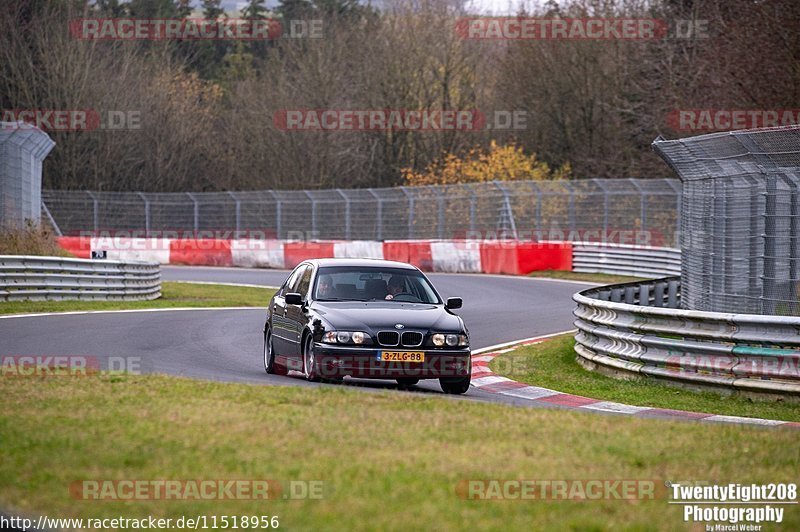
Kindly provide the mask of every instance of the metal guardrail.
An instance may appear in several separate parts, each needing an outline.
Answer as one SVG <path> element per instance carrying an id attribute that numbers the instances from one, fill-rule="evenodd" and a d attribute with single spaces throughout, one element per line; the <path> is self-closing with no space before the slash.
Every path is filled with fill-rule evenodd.
<path id="1" fill-rule="evenodd" d="M 622 378 L 652 378 L 693 388 L 709 388 L 748 395 L 779 397 L 800 400 L 800 318 L 794 317 L 720 313 L 679 309 L 680 295 L 680 278 L 673 277 L 637 283 L 630 283 L 594 288 L 573 295 L 577 307 L 574 312 L 577 330 L 575 349 L 580 363 L 588 368 Z"/>
<path id="2" fill-rule="evenodd" d="M 161 277 L 159 264 L 140 262 L 102 261 L 53 257 L 31 256 L 0 256 L 0 301 L 40 300 L 152 300 L 161 296 Z"/>
<path id="3" fill-rule="evenodd" d="M 573 271 L 585 273 L 601 273 L 632 276 L 648 278 L 681 274 L 681 250 L 672 248 L 650 248 L 639 246 L 603 244 L 576 244 L 573 249 Z"/>

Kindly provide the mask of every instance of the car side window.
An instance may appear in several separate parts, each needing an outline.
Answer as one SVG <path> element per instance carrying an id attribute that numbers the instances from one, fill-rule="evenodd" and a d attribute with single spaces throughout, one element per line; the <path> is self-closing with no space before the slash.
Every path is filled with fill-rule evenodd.
<path id="1" fill-rule="evenodd" d="M 312 266 L 307 266 L 303 272 L 300 276 L 298 285 L 295 291 L 301 294 L 305 298 L 308 292 L 312 274 L 313 270 Z"/>
<path id="2" fill-rule="evenodd" d="M 288 293 L 295 292 L 294 288 L 297 286 L 300 275 L 303 270 L 304 272 L 305 266 L 301 266 L 296 268 L 290 275 L 287 280 L 283 285 L 280 291 L 280 295 L 284 296 Z"/>

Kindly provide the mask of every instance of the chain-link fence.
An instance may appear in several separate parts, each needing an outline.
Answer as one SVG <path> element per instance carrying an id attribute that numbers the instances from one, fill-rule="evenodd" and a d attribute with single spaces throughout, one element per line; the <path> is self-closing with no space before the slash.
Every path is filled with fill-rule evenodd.
<path id="1" fill-rule="evenodd" d="M 673 245 L 680 206 L 680 184 L 678 180 L 589 179 L 570 181 L 534 181 L 494 182 L 443 186 L 285 191 L 278 190 L 214 193 L 122 193 L 79 191 L 43 191 L 44 202 L 61 232 L 71 234 L 90 231 L 115 233 L 135 231 L 140 235 L 161 235 L 175 232 L 209 236 L 230 232 L 255 238 L 377 240 L 412 239 L 496 238 L 604 241 L 627 244 Z"/>
<path id="2" fill-rule="evenodd" d="M 42 162 L 55 145 L 48 135 L 37 128 L 21 122 L 0 122 L 0 227 L 22 227 L 29 220 L 35 222 L 40 221 Z"/>
<path id="3" fill-rule="evenodd" d="M 799 286 L 800 274 L 800 126 L 714 134 L 673 141 L 656 140 L 655 150 L 677 171 L 683 182 L 682 237 L 682 300 L 685 308 L 706 311 L 790 315 L 800 315 Z"/>

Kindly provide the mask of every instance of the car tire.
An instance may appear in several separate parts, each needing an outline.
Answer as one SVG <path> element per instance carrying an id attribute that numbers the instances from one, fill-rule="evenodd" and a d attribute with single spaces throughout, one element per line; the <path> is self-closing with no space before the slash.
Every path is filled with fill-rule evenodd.
<path id="1" fill-rule="evenodd" d="M 402 387 L 408 387 L 416 385 L 419 381 L 421 379 L 417 378 L 413 378 L 407 377 L 405 378 L 397 378 L 396 380 L 399 386 Z"/>
<path id="2" fill-rule="evenodd" d="M 319 382 L 320 379 L 313 348 L 313 338 L 309 335 L 306 341 L 303 353 L 303 367 L 306 379 L 311 382 Z"/>
<path id="3" fill-rule="evenodd" d="M 470 386 L 471 376 L 457 379 L 446 378 L 439 379 L 442 390 L 447 394 L 463 394 L 467 392 Z"/>
<path id="4" fill-rule="evenodd" d="M 264 364 L 265 370 L 267 374 L 275 374 L 275 357 L 274 350 L 272 342 L 272 337 L 271 330 L 267 329 L 264 336 Z"/>

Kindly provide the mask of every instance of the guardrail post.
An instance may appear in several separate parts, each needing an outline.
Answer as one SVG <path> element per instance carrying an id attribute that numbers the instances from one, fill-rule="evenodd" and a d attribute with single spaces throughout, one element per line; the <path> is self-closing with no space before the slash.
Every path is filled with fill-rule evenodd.
<path id="1" fill-rule="evenodd" d="M 673 279 L 668 281 L 668 289 L 667 308 L 679 308 L 678 293 L 679 282 Z"/>

